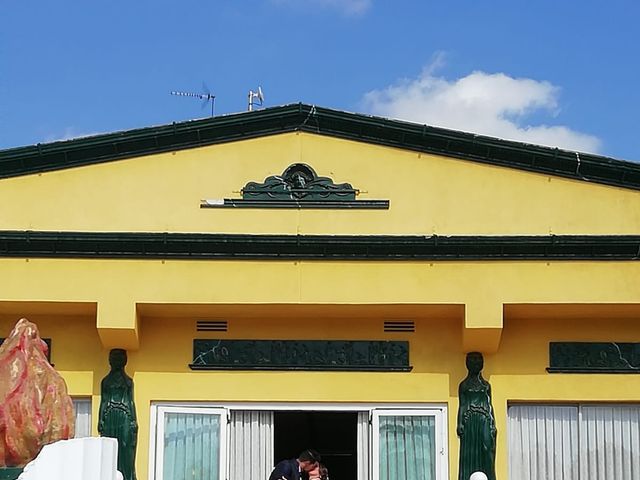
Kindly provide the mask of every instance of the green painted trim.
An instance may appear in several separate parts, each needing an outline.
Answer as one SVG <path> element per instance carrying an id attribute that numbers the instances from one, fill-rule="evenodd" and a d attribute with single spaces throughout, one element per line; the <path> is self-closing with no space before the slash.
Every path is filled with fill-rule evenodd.
<path id="1" fill-rule="evenodd" d="M 13 480 L 17 479 L 19 475 L 23 472 L 23 467 L 2 467 L 0 470 L 0 480 Z"/>
<path id="2" fill-rule="evenodd" d="M 601 156 L 527 144 L 423 125 L 334 110 L 302 104 L 292 104 L 261 110 L 95 136 L 60 142 L 22 147 L 0 151 L 0 178 L 12 177 L 118 160 L 122 159 L 296 131 L 301 131 L 426 153 L 430 153 L 478 162 L 619 187 L 640 190 L 640 164 Z"/>
<path id="3" fill-rule="evenodd" d="M 217 208 L 284 209 L 379 209 L 384 210 L 389 209 L 389 200 L 343 200 L 337 201 L 323 200 L 319 201 L 313 200 L 265 200 L 243 199 L 224 199 L 222 203 L 210 203 L 204 202 L 199 206 L 204 209 Z"/>
<path id="4" fill-rule="evenodd" d="M 473 260 L 613 260 L 638 261 L 640 250 L 640 235 L 618 236 L 587 236 L 577 235 L 555 236 L 409 236 L 293 235 L 213 234 L 181 233 L 145 233 L 14 231 L 0 231 L 0 257 L 23 258 L 116 258 L 209 260 L 213 259 L 338 260 L 386 260 L 395 261 L 428 260 L 466 261 Z"/>

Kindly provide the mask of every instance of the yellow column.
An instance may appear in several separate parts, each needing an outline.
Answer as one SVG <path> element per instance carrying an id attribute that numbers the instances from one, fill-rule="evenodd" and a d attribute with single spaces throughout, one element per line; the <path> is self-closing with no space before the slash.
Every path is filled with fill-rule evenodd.
<path id="1" fill-rule="evenodd" d="M 466 352 L 476 351 L 488 354 L 496 353 L 499 347 L 503 325 L 503 306 L 502 302 L 489 299 L 477 299 L 473 301 L 465 304 L 465 318 L 463 330 L 463 350 Z"/>
<path id="2" fill-rule="evenodd" d="M 132 299 L 124 299 L 111 299 L 99 301 L 97 309 L 97 327 L 99 336 L 103 345 L 106 349 L 117 348 L 122 348 L 128 350 L 137 350 L 139 347 L 139 316 L 137 311 L 136 304 Z"/>

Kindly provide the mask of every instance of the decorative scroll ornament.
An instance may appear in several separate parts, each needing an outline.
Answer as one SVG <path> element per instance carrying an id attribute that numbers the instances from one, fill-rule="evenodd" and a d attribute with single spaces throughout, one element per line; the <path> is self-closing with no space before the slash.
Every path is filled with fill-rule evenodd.
<path id="1" fill-rule="evenodd" d="M 297 163 L 290 166 L 279 176 L 268 176 L 263 183 L 250 182 L 242 189 L 243 199 L 253 199 L 268 200 L 272 199 L 283 200 L 314 200 L 318 201 L 327 200 L 355 200 L 358 191 L 348 183 L 335 184 L 329 177 L 319 177 L 311 167 L 302 163 Z"/>
<path id="2" fill-rule="evenodd" d="M 549 347 L 550 366 L 547 370 L 552 373 L 640 373 L 640 343 L 598 342 L 550 342 Z"/>
<path id="3" fill-rule="evenodd" d="M 237 369 L 286 370 L 397 371 L 410 371 L 408 341 L 336 341 L 314 340 L 299 341 L 295 340 L 215 340 L 195 339 L 193 345 L 193 362 L 188 366 L 195 370 Z"/>
<path id="4" fill-rule="evenodd" d="M 309 165 L 302 163 L 291 164 L 281 175 L 268 176 L 262 183 L 254 182 L 248 182 L 242 189 L 242 199 L 206 199 L 201 201 L 201 208 L 293 208 L 374 209 L 389 209 L 389 200 L 355 200 L 360 191 L 348 183 L 335 184 L 329 177 L 319 177 Z"/>

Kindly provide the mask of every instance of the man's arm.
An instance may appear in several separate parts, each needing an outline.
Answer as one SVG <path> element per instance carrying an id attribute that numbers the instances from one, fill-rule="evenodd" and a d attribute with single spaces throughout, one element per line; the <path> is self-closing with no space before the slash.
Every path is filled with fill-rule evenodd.
<path id="1" fill-rule="evenodd" d="M 269 478 L 269 480 L 295 480 L 296 477 L 293 474 L 290 461 L 281 461 L 276 465 Z"/>

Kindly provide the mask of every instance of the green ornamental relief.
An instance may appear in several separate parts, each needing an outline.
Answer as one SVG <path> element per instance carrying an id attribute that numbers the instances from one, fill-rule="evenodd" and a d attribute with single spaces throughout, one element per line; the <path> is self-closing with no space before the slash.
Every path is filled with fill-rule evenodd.
<path id="1" fill-rule="evenodd" d="M 640 373 L 640 343 L 620 342 L 549 342 L 549 366 L 547 370 L 551 373 L 625 373 L 636 374 Z"/>
<path id="2" fill-rule="evenodd" d="M 268 176 L 263 183 L 250 182 L 242 189 L 243 199 L 278 200 L 314 200 L 323 201 L 334 200 L 339 201 L 346 200 L 355 201 L 357 191 L 348 183 L 335 184 L 332 179 L 325 177 L 318 177 L 314 170 L 306 164 L 297 163 L 291 165 L 280 175 Z"/>
<path id="3" fill-rule="evenodd" d="M 410 371 L 409 356 L 409 343 L 405 341 L 332 340 L 239 340 L 217 339 L 193 339 L 193 359 L 189 367 L 194 370 L 207 370 L 230 369 L 246 370 L 257 369 L 262 370 L 371 371 Z"/>

